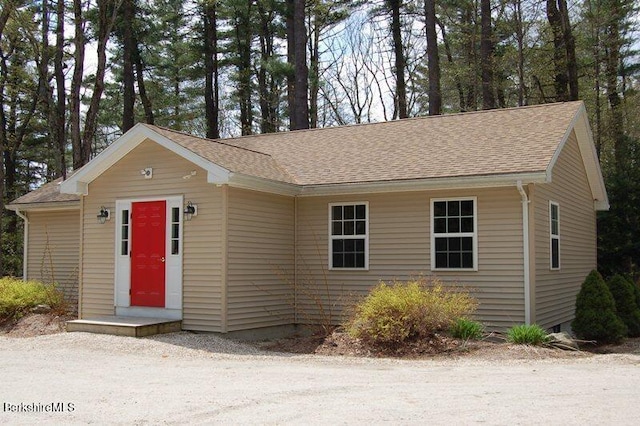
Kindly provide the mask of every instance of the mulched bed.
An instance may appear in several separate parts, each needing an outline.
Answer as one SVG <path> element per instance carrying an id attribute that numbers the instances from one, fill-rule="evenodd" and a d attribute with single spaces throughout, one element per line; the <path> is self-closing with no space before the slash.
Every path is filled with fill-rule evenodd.
<path id="1" fill-rule="evenodd" d="M 586 357 L 609 353 L 640 355 L 640 338 L 625 339 L 621 344 L 595 345 L 582 344 L 581 351 L 566 351 L 554 348 L 508 344 L 499 334 L 493 334 L 481 340 L 465 342 L 445 335 L 436 335 L 429 339 L 411 343 L 400 349 L 373 349 L 365 345 L 360 341 L 351 337 L 338 328 L 327 336 L 322 333 L 299 334 L 279 339 L 254 343 L 261 349 L 270 351 L 301 354 L 314 354 L 332 356 L 371 357 L 386 357 L 406 359 L 470 358 L 482 360 L 499 361 L 525 359 L 562 359 Z M 0 323 L 0 335 L 10 337 L 27 337 L 64 332 L 66 321 L 77 318 L 72 315 L 50 314 L 29 314 L 16 321 L 9 320 Z"/>
<path id="2" fill-rule="evenodd" d="M 600 353 L 617 353 L 640 354 L 640 338 L 626 339 L 623 343 L 616 345 L 583 345 L 581 351 L 569 351 L 548 347 L 508 344 L 499 334 L 492 334 L 481 340 L 467 342 L 444 335 L 436 335 L 427 340 L 412 342 L 399 349 L 388 348 L 378 349 L 371 348 L 365 345 L 360 341 L 337 329 L 327 336 L 315 334 L 308 335 L 300 334 L 289 337 L 258 343 L 260 349 L 279 352 L 336 356 L 373 357 L 387 357 L 407 359 L 432 358 L 455 358 L 460 357 L 490 360 L 527 359 L 546 359 L 550 358 L 559 359 L 587 357 Z"/>
<path id="3" fill-rule="evenodd" d="M 40 314 L 29 314 L 17 320 L 10 319 L 0 323 L 0 335 L 4 335 L 10 337 L 31 337 L 41 335 L 54 334 L 66 331 L 66 321 L 78 318 L 76 316 L 70 315 Z"/>

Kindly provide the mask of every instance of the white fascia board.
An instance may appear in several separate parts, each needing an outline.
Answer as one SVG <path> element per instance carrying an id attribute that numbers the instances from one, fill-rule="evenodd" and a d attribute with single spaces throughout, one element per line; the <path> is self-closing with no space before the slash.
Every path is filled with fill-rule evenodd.
<path id="1" fill-rule="evenodd" d="M 464 177 L 420 179 L 411 180 L 362 183 L 352 183 L 303 186 L 300 196 L 344 195 L 389 192 L 404 192 L 426 190 L 481 188 L 504 187 L 513 187 L 518 179 L 526 184 L 531 183 L 546 183 L 546 172 L 532 172 L 534 173 L 511 174 Z"/>
<path id="2" fill-rule="evenodd" d="M 551 183 L 553 170 L 563 149 L 572 132 L 575 131 L 579 149 L 594 202 L 594 208 L 597 210 L 609 210 L 609 204 L 608 197 L 601 170 L 586 109 L 583 102 L 567 129 L 550 162 L 547 168 L 547 183 Z"/>
<path id="3" fill-rule="evenodd" d="M 228 182 L 230 186 L 237 188 L 252 190 L 288 196 L 296 196 L 301 194 L 302 187 L 298 185 L 287 183 L 274 181 L 237 173 L 231 173 Z"/>
<path id="4" fill-rule="evenodd" d="M 60 184 L 60 192 L 70 194 L 87 195 L 88 184 L 109 168 L 146 139 L 151 132 L 149 128 L 139 123 L 111 144 L 93 159 Z"/>
<path id="5" fill-rule="evenodd" d="M 12 204 L 5 206 L 6 209 L 14 211 L 52 211 L 75 210 L 80 210 L 80 201 L 66 201 L 64 202 L 56 202 L 20 204 Z"/>
<path id="6" fill-rule="evenodd" d="M 148 138 L 176 154 L 207 171 L 207 182 L 214 184 L 224 184 L 228 183 L 231 173 L 230 171 L 206 159 L 160 134 L 146 127 L 145 128 L 152 134 L 146 138 Z"/>
<path id="7" fill-rule="evenodd" d="M 228 170 L 209 161 L 155 131 L 143 124 L 139 123 L 119 138 L 98 155 L 69 178 L 60 184 L 60 192 L 64 193 L 84 195 L 88 195 L 88 184 L 90 183 L 127 154 L 144 141 L 148 139 L 158 144 L 191 162 L 207 171 L 207 179 L 209 183 L 223 184 L 228 182 L 230 173 Z"/>

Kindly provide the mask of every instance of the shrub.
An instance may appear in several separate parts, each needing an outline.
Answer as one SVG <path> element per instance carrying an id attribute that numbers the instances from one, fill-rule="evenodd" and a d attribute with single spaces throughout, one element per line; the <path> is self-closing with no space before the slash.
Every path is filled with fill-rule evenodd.
<path id="1" fill-rule="evenodd" d="M 516 325 L 507 330 L 507 341 L 511 343 L 533 345 L 540 345 L 548 341 L 548 335 L 544 329 L 534 323 L 533 325 Z"/>
<path id="2" fill-rule="evenodd" d="M 624 322 L 628 329 L 628 335 L 632 337 L 636 337 L 640 336 L 640 310 L 637 305 L 633 284 L 625 279 L 622 275 L 617 274 L 608 281 L 608 286 L 614 300 L 618 317 Z"/>
<path id="3" fill-rule="evenodd" d="M 366 298 L 354 307 L 354 313 L 345 326 L 350 335 L 361 339 L 364 343 L 376 346 L 397 347 L 404 343 L 432 336 L 437 332 L 448 329 L 457 319 L 472 313 L 477 306 L 477 301 L 466 292 L 445 288 L 439 280 L 435 279 L 429 281 L 423 278 L 406 282 L 395 282 L 391 285 L 382 282 L 373 289 Z"/>
<path id="4" fill-rule="evenodd" d="M 616 313 L 616 309 L 614 300 L 608 287 L 599 273 L 594 269 L 586 278 L 581 287 L 576 300 L 575 318 L 572 322 L 571 326 L 576 335 L 582 339 L 593 340 L 605 343 L 608 342 L 616 342 L 626 335 L 628 329 Z"/>
<path id="5" fill-rule="evenodd" d="M 483 336 L 484 330 L 484 326 L 480 323 L 476 321 L 470 320 L 466 318 L 458 318 L 451 327 L 449 331 L 453 337 L 460 339 L 466 340 L 473 339 L 479 339 Z"/>
<path id="6" fill-rule="evenodd" d="M 632 285 L 635 297 L 636 303 L 639 309 L 640 307 L 640 283 L 632 283 Z"/>
<path id="7" fill-rule="evenodd" d="M 38 305 L 43 304 L 49 305 L 53 310 L 64 311 L 66 306 L 62 292 L 56 289 L 54 285 L 46 284 L 36 281 L 24 281 L 17 279 L 8 277 L 0 279 L 0 322 L 10 318 L 17 319 L 24 315 L 32 308 Z"/>

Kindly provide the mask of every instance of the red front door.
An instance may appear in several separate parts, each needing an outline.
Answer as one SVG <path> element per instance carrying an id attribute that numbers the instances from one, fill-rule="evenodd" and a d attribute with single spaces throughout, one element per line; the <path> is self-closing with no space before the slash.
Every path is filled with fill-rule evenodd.
<path id="1" fill-rule="evenodd" d="M 132 204 L 131 255 L 131 306 L 165 307 L 165 248 L 166 226 L 166 201 L 153 201 L 151 202 L 136 202 Z"/>

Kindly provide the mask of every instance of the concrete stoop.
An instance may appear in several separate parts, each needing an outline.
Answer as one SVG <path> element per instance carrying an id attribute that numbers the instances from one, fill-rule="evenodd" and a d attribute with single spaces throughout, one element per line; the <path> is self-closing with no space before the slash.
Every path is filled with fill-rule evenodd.
<path id="1" fill-rule="evenodd" d="M 143 337 L 158 334 L 168 333 L 181 331 L 182 320 L 176 320 L 157 318 L 123 317 L 121 316 L 106 316 L 102 317 L 96 317 L 73 320 L 66 322 L 66 328 L 67 332 L 87 332 L 92 333 L 136 337 Z"/>

